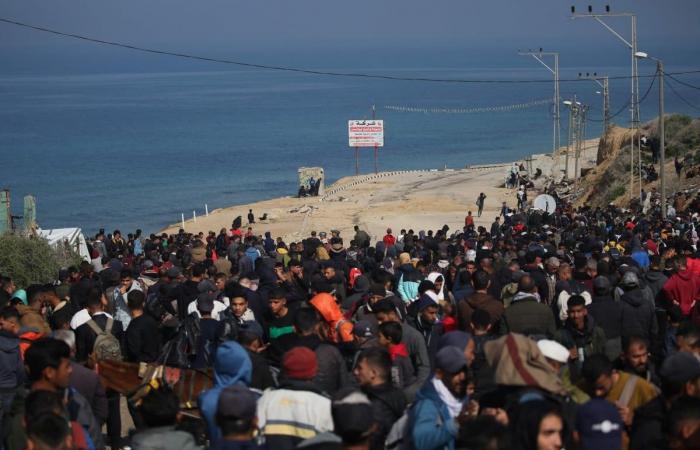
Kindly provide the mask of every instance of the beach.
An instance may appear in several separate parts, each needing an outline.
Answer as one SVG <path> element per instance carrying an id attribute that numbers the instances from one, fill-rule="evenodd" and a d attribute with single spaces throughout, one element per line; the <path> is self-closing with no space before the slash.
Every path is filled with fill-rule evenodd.
<path id="1" fill-rule="evenodd" d="M 318 197 L 284 197 L 228 207 L 210 211 L 208 215 L 184 221 L 184 229 L 190 233 L 216 231 L 229 227 L 236 217 L 240 215 L 246 228 L 248 210 L 252 209 L 257 221 L 251 225 L 255 234 L 261 235 L 268 231 L 275 237 L 281 236 L 287 243 L 302 239 L 312 231 L 339 230 L 344 237 L 352 238 L 354 224 L 368 232 L 374 241 L 382 238 L 388 227 L 396 234 L 403 228 L 415 231 L 437 229 L 446 224 L 453 231 L 462 228 L 468 211 L 472 211 L 476 225 L 489 226 L 499 214 L 502 202 L 513 208 L 517 205 L 516 190 L 503 187 L 505 178 L 513 163 L 529 166 L 525 160 L 504 163 L 473 166 L 461 169 L 435 169 L 383 172 L 342 178 L 325 189 L 325 193 Z M 537 189 L 552 172 L 561 178 L 566 160 L 564 147 L 554 154 L 546 153 L 533 155 L 531 164 L 533 172 L 539 167 L 544 175 L 535 182 Z M 586 140 L 579 162 L 581 170 L 595 166 L 599 138 Z M 482 191 L 487 196 L 482 216 L 477 218 L 476 199 Z M 174 223 L 160 232 L 177 233 L 183 223 Z M 569 157 L 569 175 L 574 173 L 575 158 Z M 265 214 L 269 217 L 263 221 L 257 220 Z M 534 194 L 530 192 L 529 201 L 534 200 Z"/>

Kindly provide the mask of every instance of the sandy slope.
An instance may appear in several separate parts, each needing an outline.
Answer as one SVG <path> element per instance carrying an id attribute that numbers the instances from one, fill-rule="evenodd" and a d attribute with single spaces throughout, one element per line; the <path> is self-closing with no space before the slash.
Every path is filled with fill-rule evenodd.
<path id="1" fill-rule="evenodd" d="M 269 220 L 252 225 L 256 235 L 270 230 L 273 236 L 281 236 L 288 242 L 308 236 L 310 231 L 329 231 L 337 228 L 346 239 L 352 238 L 355 223 L 365 230 L 375 239 L 380 239 L 390 226 L 396 235 L 401 228 L 412 228 L 416 231 L 440 228 L 446 223 L 452 230 L 462 228 L 468 209 L 476 213 L 475 200 L 481 191 L 487 195 L 483 217 L 474 219 L 477 225 L 489 226 L 498 214 L 503 200 L 510 206 L 516 205 L 515 191 L 501 187 L 511 164 L 499 164 L 456 170 L 393 172 L 343 178 L 326 189 L 326 196 L 319 198 L 281 198 L 216 210 L 205 217 L 199 217 L 196 222 L 186 220 L 185 229 L 189 232 L 216 231 L 229 226 L 236 216 L 241 215 L 245 226 L 248 209 L 252 208 L 257 218 L 267 212 Z M 545 175 L 563 172 L 565 158 L 559 153 L 554 159 L 548 155 L 534 155 L 532 166 L 534 171 L 539 166 Z M 588 141 L 579 165 L 586 167 L 594 166 L 598 139 Z M 162 231 L 169 233 L 177 232 L 181 224 L 174 224 Z M 570 174 L 573 174 L 573 158 L 569 158 Z"/>

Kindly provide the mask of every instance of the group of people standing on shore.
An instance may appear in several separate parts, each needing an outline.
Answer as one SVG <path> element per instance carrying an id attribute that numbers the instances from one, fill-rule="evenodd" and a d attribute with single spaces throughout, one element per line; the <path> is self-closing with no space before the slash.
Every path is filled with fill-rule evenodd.
<path id="1" fill-rule="evenodd" d="M 555 213 L 506 214 L 489 229 L 471 223 L 459 230 L 403 230 L 374 238 L 357 226 L 351 238 L 336 231 L 312 233 L 298 243 L 236 227 L 208 233 L 144 234 L 98 233 L 89 246 L 94 261 L 61 270 L 55 283 L 17 287 L 7 275 L 0 280 L 0 399 L 2 410 L 2 442 L 5 449 L 134 448 L 299 449 L 691 449 L 700 446 L 700 253 L 697 232 L 700 198 L 693 198 L 678 210 L 675 221 L 662 220 L 657 209 L 634 215 L 614 207 L 575 210 L 561 203 Z M 183 392 L 175 392 L 164 377 L 151 379 L 128 406 L 136 428 L 125 441 L 121 435 L 120 393 L 105 389 L 94 369 L 105 359 L 180 367 L 184 371 L 213 371 L 213 388 L 192 393 L 204 430 L 197 432 L 180 421 Z"/>

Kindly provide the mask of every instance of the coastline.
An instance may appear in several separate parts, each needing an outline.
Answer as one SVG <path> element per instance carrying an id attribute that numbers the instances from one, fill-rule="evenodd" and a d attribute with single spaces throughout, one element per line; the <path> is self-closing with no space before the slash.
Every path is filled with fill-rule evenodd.
<path id="1" fill-rule="evenodd" d="M 317 197 L 280 197 L 247 204 L 235 205 L 210 211 L 208 215 L 185 221 L 185 231 L 195 233 L 213 231 L 218 233 L 221 228 L 229 228 L 234 218 L 240 215 L 246 229 L 248 209 L 252 209 L 257 221 L 251 225 L 254 233 L 260 235 L 268 231 L 275 237 L 280 236 L 287 242 L 300 240 L 314 230 L 320 232 L 337 228 L 346 239 L 354 235 L 353 226 L 358 225 L 370 234 L 373 240 L 381 239 L 389 227 L 397 234 L 401 228 L 419 230 L 437 229 L 446 224 L 453 230 L 462 229 L 467 211 L 471 210 L 476 224 L 488 227 L 498 215 L 503 201 L 513 208 L 516 204 L 516 190 L 503 187 L 506 174 L 513 164 L 527 164 L 526 160 L 474 166 L 461 169 L 434 169 L 384 172 L 345 177 L 326 187 L 324 195 Z M 551 173 L 563 174 L 566 148 L 562 147 L 554 154 L 532 154 L 532 170 L 541 169 L 544 175 L 535 183 L 537 189 Z M 595 167 L 599 138 L 586 140 L 579 163 L 582 169 Z M 476 199 L 481 191 L 487 196 L 482 216 L 476 217 Z M 158 232 L 177 233 L 183 224 L 176 222 Z M 574 158 L 569 158 L 569 171 L 573 174 Z M 268 220 L 258 221 L 266 212 Z"/>

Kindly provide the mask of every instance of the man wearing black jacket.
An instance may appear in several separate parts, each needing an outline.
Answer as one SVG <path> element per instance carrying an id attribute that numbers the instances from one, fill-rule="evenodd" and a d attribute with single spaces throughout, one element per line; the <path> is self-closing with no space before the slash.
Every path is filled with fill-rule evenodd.
<path id="1" fill-rule="evenodd" d="M 362 390 L 368 397 L 372 404 L 374 419 L 380 428 L 371 437 L 370 446 L 372 450 L 384 449 L 384 441 L 392 426 L 403 414 L 406 404 L 406 400 L 402 391 L 391 384 L 391 359 L 388 352 L 382 348 L 376 347 L 363 350 L 360 354 L 353 372 L 357 382 Z"/>
<path id="2" fill-rule="evenodd" d="M 126 331 L 125 350 L 124 351 L 127 361 L 136 362 L 154 362 L 158 357 L 161 349 L 160 340 L 159 326 L 155 319 L 148 314 L 144 314 L 145 295 L 139 291 L 133 291 L 128 294 L 128 307 L 132 318 Z"/>

